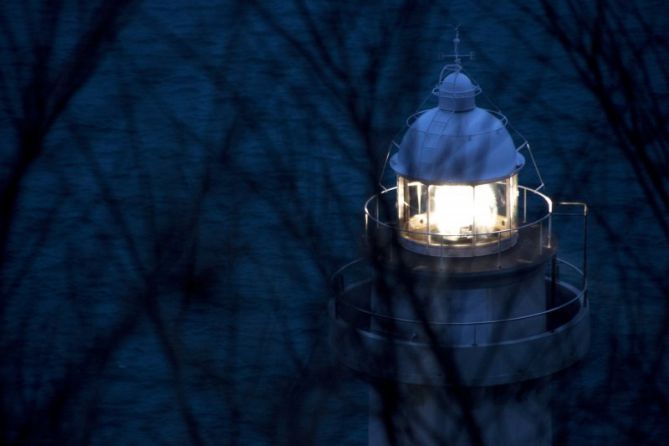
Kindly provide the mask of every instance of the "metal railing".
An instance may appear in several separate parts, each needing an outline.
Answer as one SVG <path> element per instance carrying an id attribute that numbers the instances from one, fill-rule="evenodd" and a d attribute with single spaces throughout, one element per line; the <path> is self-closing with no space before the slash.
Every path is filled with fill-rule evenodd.
<path id="1" fill-rule="evenodd" d="M 530 333 L 538 327 L 543 331 L 552 331 L 565 323 L 579 313 L 580 309 L 588 306 L 587 257 L 587 224 L 588 206 L 583 202 L 561 202 L 556 205 L 557 212 L 552 213 L 552 204 L 549 198 L 534 190 L 520 186 L 523 193 L 542 199 L 545 209 L 528 222 L 525 217 L 517 228 L 497 232 L 492 234 L 527 231 L 533 230 L 539 234 L 538 249 L 551 244 L 551 215 L 571 217 L 582 217 L 581 266 L 552 254 L 552 261 L 547 262 L 548 272 L 545 277 L 546 295 L 546 309 L 525 314 L 514 314 L 507 317 L 476 320 L 463 320 L 431 319 L 419 307 L 409 312 L 401 311 L 403 318 L 393 314 L 392 305 L 390 309 L 377 306 L 379 297 L 372 297 L 374 287 L 383 279 L 373 264 L 363 259 L 357 259 L 343 266 L 333 274 L 331 280 L 336 293 L 333 307 L 335 317 L 348 323 L 352 328 L 382 335 L 390 330 L 402 339 L 412 340 L 419 333 L 431 330 L 445 334 L 447 340 L 454 333 L 461 335 L 467 330 L 468 335 L 459 337 L 468 345 L 491 339 L 490 332 Z M 391 209 L 381 210 L 381 199 L 393 196 L 394 188 L 372 197 L 365 203 L 365 219 L 367 229 L 401 232 L 396 223 L 393 205 L 386 203 Z M 521 210 L 525 216 L 529 206 L 527 198 L 522 198 Z M 388 219 L 382 218 L 384 211 Z"/>
<path id="2" fill-rule="evenodd" d="M 437 326 L 472 326 L 500 324 L 542 317 L 578 303 L 585 305 L 585 295 L 587 291 L 586 287 L 577 287 L 574 283 L 568 284 L 578 291 L 571 299 L 542 311 L 514 317 L 500 319 L 460 322 L 424 320 L 397 317 L 377 312 L 361 307 L 358 303 L 346 300 L 346 296 L 353 290 L 373 282 L 373 276 L 347 283 L 344 278 L 345 273 L 350 273 L 348 270 L 364 262 L 362 258 L 348 263 L 334 273 L 330 279 L 337 295 L 336 302 L 350 309 L 373 318 L 382 319 L 411 324 Z M 584 276 L 583 270 L 564 260 L 558 258 L 557 262 L 569 268 L 580 277 Z M 551 279 L 547 275 L 546 279 Z"/>
<path id="3" fill-rule="evenodd" d="M 385 229 L 398 234 L 401 243 L 410 244 L 409 249 L 441 257 L 498 254 L 498 267 L 501 260 L 501 252 L 513 245 L 521 233 L 529 234 L 536 233 L 538 254 L 542 253 L 543 249 L 552 247 L 552 226 L 551 218 L 553 205 L 550 198 L 537 190 L 518 185 L 522 198 L 519 202 L 518 217 L 521 223 L 514 227 L 490 232 L 479 232 L 472 234 L 447 234 L 429 231 L 410 230 L 399 226 L 396 215 L 396 196 L 397 187 L 389 188 L 369 198 L 364 205 L 365 225 L 367 236 L 374 230 Z M 460 243 L 455 247 L 447 241 L 449 237 L 457 237 L 462 240 L 471 240 L 466 243 Z M 532 220 L 528 222 L 528 212 Z M 413 241 L 421 239 L 427 241 Z M 438 244 L 432 241 L 439 240 Z"/>

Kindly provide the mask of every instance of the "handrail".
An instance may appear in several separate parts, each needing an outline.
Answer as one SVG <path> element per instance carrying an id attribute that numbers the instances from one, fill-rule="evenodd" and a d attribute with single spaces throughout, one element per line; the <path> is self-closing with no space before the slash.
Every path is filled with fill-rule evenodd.
<path id="1" fill-rule="evenodd" d="M 437 326 L 475 326 L 499 324 L 519 321 L 534 318 L 542 317 L 574 304 L 576 302 L 582 300 L 584 306 L 587 302 L 586 296 L 587 290 L 587 282 L 584 282 L 585 286 L 571 299 L 561 304 L 540 312 L 510 318 L 493 320 L 458 322 L 451 322 L 424 320 L 419 320 L 395 317 L 365 309 L 342 299 L 337 299 L 337 303 L 342 303 L 346 306 L 354 310 L 372 317 L 382 319 L 411 324 Z M 571 263 L 558 258 L 557 261 L 576 271 L 577 274 L 584 275 L 583 271 Z M 348 291 L 353 288 L 371 280 L 371 278 L 366 280 L 357 282 L 347 287 L 344 287 L 344 291 Z M 346 265 L 350 266 L 363 260 L 364 259 L 358 259 Z M 344 271 L 346 268 L 340 268 L 336 274 Z"/>
<path id="2" fill-rule="evenodd" d="M 441 136 L 464 138 L 486 135 L 494 132 L 501 128 L 507 128 L 509 120 L 500 110 L 495 110 L 484 108 L 481 109 L 491 114 L 497 118 L 503 126 L 492 129 L 475 133 L 471 133 L 464 135 L 456 135 L 442 134 Z M 422 115 L 429 111 L 433 110 L 435 108 L 428 108 L 426 109 L 419 110 L 406 118 L 405 122 L 407 129 L 407 131 L 412 130 L 424 133 L 429 133 L 425 130 L 419 130 L 412 127 L 413 123 Z M 455 114 L 457 112 L 450 112 L 451 114 Z"/>
<path id="3" fill-rule="evenodd" d="M 500 234 L 518 232 L 519 230 L 535 226 L 547 219 L 551 216 L 553 207 L 551 199 L 546 195 L 534 189 L 525 186 L 519 185 L 518 188 L 532 193 L 544 199 L 548 209 L 545 215 L 531 222 L 512 228 L 484 233 L 468 234 L 446 234 L 428 231 L 413 231 L 400 228 L 388 222 L 384 222 L 378 218 L 378 210 L 376 218 L 369 209 L 369 207 L 373 200 L 393 191 L 397 190 L 397 186 L 385 190 L 372 196 L 365 202 L 364 207 L 365 215 L 373 220 L 377 224 L 388 228 L 395 229 L 401 232 L 414 235 L 437 236 L 451 237 L 455 236 L 467 238 L 471 238 L 483 236 L 487 236 L 491 237 Z"/>
<path id="4" fill-rule="evenodd" d="M 345 264 L 339 268 L 333 273 L 330 275 L 330 279 L 329 280 L 331 284 L 333 284 L 337 277 L 342 275 L 343 271 L 344 271 L 354 265 L 362 262 L 366 259 L 362 258 L 358 258 Z"/>

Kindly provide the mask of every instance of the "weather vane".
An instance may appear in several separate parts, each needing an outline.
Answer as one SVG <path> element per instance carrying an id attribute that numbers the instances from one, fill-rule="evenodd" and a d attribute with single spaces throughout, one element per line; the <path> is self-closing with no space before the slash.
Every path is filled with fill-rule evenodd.
<path id="1" fill-rule="evenodd" d="M 459 30 L 460 24 L 454 27 L 455 31 L 455 35 L 453 39 L 453 54 L 446 54 L 441 57 L 454 57 L 454 63 L 458 68 L 461 67 L 461 57 L 467 57 L 471 60 L 475 59 L 474 58 L 474 54 L 475 53 L 471 52 L 467 55 L 463 55 L 459 53 L 459 47 L 460 41 L 459 34 Z"/>

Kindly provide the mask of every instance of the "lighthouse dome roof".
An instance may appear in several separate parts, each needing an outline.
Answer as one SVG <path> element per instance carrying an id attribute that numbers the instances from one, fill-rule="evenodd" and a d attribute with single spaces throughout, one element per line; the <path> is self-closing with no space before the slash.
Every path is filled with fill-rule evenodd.
<path id="1" fill-rule="evenodd" d="M 391 167 L 399 175 L 429 183 L 455 183 L 478 184 L 508 177 L 524 165 L 524 157 L 518 153 L 506 126 L 506 119 L 502 114 L 475 107 L 466 111 L 455 111 L 442 108 L 441 106 L 429 109 L 419 115 L 411 124 L 399 145 L 399 151 L 390 160 Z M 469 86 L 468 79 L 456 80 L 455 86 L 462 94 L 467 93 Z"/>

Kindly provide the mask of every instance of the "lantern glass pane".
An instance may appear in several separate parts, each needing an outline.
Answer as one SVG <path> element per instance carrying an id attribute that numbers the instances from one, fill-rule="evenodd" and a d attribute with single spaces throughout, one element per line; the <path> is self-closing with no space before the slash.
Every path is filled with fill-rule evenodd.
<path id="1" fill-rule="evenodd" d="M 452 247 L 478 245 L 493 243 L 514 236 L 517 220 L 518 184 L 516 175 L 502 180 L 478 185 L 460 184 L 428 184 L 398 176 L 398 215 L 402 237 L 412 242 L 432 246 L 447 246 Z"/>

